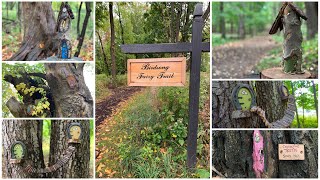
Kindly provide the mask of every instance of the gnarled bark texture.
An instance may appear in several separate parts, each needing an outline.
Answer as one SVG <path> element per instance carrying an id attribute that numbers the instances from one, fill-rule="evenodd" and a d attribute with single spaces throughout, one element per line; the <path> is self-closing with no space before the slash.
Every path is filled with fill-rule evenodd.
<path id="1" fill-rule="evenodd" d="M 53 120 L 51 126 L 50 150 L 49 165 L 50 166 L 54 165 L 63 155 L 68 146 L 72 146 L 76 147 L 76 150 L 69 161 L 61 168 L 54 172 L 49 174 L 49 177 L 60 178 L 89 178 L 90 174 L 89 175 L 90 166 L 89 168 L 90 156 L 90 126 L 89 121 L 85 120 Z M 82 129 L 82 136 L 80 144 L 68 144 L 68 137 L 67 133 L 68 127 L 70 122 L 80 122 Z"/>
<path id="2" fill-rule="evenodd" d="M 264 139 L 264 149 L 265 169 L 262 177 L 267 178 L 318 178 L 318 135 L 317 131 L 283 131 L 279 130 L 277 131 L 260 131 Z M 213 152 L 212 159 L 214 168 L 223 175 L 229 178 L 255 178 L 254 172 L 252 166 L 253 162 L 252 155 L 253 139 L 252 137 L 253 131 L 213 131 Z M 278 144 L 304 144 L 305 150 L 305 160 L 299 161 L 280 161 L 278 158 Z M 218 176 L 214 171 L 212 176 Z"/>
<path id="3" fill-rule="evenodd" d="M 30 120 L 4 120 L 2 124 L 3 149 L 3 169 L 5 174 L 7 178 L 30 178 L 34 177 L 34 175 L 23 172 L 23 167 L 28 164 L 32 164 L 34 167 L 39 169 L 45 167 L 42 149 L 42 121 Z M 22 141 L 26 145 L 27 153 L 24 161 L 19 164 L 10 164 L 11 154 L 11 145 L 17 141 Z M 40 175 L 36 177 L 45 177 L 44 175 Z"/>
<path id="4" fill-rule="evenodd" d="M 242 118 L 232 118 L 232 114 L 235 109 L 232 103 L 232 92 L 234 88 L 239 83 L 250 84 L 246 81 L 212 81 L 212 107 L 213 127 L 218 128 L 264 128 L 266 127 L 261 118 L 254 113 L 247 113 L 251 116 Z M 286 105 L 281 100 L 278 90 L 277 91 L 278 86 L 282 84 L 282 82 L 270 81 L 260 81 L 255 83 L 255 91 L 257 103 L 257 106 L 261 107 L 266 113 L 267 120 L 271 123 L 282 118 L 284 115 Z"/>
<path id="5" fill-rule="evenodd" d="M 286 101 L 282 101 L 280 95 L 278 91 L 279 86 L 283 85 L 282 81 L 256 81 L 255 83 L 257 98 L 257 106 L 261 107 L 265 111 L 267 120 L 271 123 L 276 121 L 280 119 L 284 116 L 284 114 L 286 107 Z"/>
<path id="6" fill-rule="evenodd" d="M 22 13 L 24 33 L 22 44 L 18 52 L 13 55 L 8 61 L 33 61 L 45 58 L 54 54 L 57 50 L 58 45 L 58 41 L 55 40 L 56 32 L 55 30 L 56 24 L 54 17 L 54 11 L 53 13 L 51 2 L 22 2 Z"/>
<path id="7" fill-rule="evenodd" d="M 85 83 L 84 79 L 83 72 L 84 63 L 73 64 L 69 63 L 52 63 L 48 64 L 45 64 L 46 72 L 46 78 L 51 90 L 55 106 L 55 117 L 78 117 L 87 118 L 93 117 L 93 100 L 89 90 Z"/>

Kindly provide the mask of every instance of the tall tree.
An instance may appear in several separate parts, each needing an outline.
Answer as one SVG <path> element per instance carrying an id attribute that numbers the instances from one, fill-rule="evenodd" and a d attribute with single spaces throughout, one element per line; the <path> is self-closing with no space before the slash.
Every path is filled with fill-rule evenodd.
<path id="1" fill-rule="evenodd" d="M 318 131 L 286 131 L 278 130 L 276 131 L 260 131 L 264 140 L 263 148 L 264 164 L 265 162 L 262 178 L 318 178 Z M 213 147 L 212 163 L 214 168 L 219 174 L 229 178 L 256 178 L 253 168 L 253 160 L 252 156 L 253 150 L 253 131 L 239 131 L 237 130 L 233 131 L 213 131 L 212 145 Z M 303 144 L 305 149 L 305 160 L 297 161 L 281 161 L 278 157 L 278 144 Z M 214 172 L 213 177 L 218 175 Z"/>
<path id="2" fill-rule="evenodd" d="M 90 177 L 89 171 L 90 153 L 90 128 L 89 121 L 85 120 L 54 120 L 51 124 L 51 136 L 49 160 L 48 167 L 46 168 L 43 154 L 42 143 L 43 133 L 42 135 L 43 124 L 43 120 L 7 120 L 3 122 L 3 148 L 4 158 L 3 160 L 6 165 L 4 168 L 5 175 L 9 178 L 45 178 L 43 177 L 52 178 L 86 178 Z M 11 147 L 17 140 L 25 144 L 26 148 L 26 155 L 20 163 L 10 163 L 11 155 Z M 82 131 L 80 143 L 69 143 L 68 128 L 70 122 L 77 122 L 81 124 Z M 67 151 L 74 148 L 74 150 L 69 158 L 70 159 L 65 159 L 65 155 L 69 153 Z M 40 171 L 47 170 L 52 171 L 46 173 Z M 55 167 L 60 167 L 57 169 L 53 168 Z M 60 162 L 65 161 L 64 164 Z M 30 171 L 31 168 L 34 171 Z"/>
<path id="3" fill-rule="evenodd" d="M 226 38 L 226 30 L 225 23 L 225 19 L 223 13 L 224 15 L 224 2 L 220 2 L 220 15 L 221 13 L 220 20 L 220 30 L 221 36 L 222 38 Z"/>
<path id="4" fill-rule="evenodd" d="M 308 18 L 307 22 L 306 20 L 307 26 L 307 39 L 313 39 L 318 32 L 318 2 L 305 2 L 306 14 L 306 15 Z"/>
<path id="5" fill-rule="evenodd" d="M 111 42 L 110 51 L 112 66 L 112 76 L 113 82 L 115 81 L 116 77 L 116 67 L 115 50 L 115 32 L 114 27 L 115 29 L 114 25 L 113 10 L 113 2 L 109 2 L 109 14 L 111 33 Z"/>

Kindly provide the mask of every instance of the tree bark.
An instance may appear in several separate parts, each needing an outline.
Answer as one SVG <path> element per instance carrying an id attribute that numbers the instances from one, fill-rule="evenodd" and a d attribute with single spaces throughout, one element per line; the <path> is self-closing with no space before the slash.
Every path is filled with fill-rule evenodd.
<path id="1" fill-rule="evenodd" d="M 44 175 L 40 175 L 30 174 L 23 171 L 23 167 L 28 164 L 30 164 L 34 167 L 38 169 L 45 167 L 43 154 L 42 149 L 42 121 L 28 120 L 4 120 L 2 124 L 3 150 L 3 158 L 4 156 L 3 163 L 3 169 L 5 174 L 7 178 L 32 178 L 45 177 Z M 26 146 L 27 151 L 24 161 L 18 164 L 10 164 L 11 154 L 11 145 L 17 141 L 22 141 Z"/>
<path id="2" fill-rule="evenodd" d="M 221 37 L 225 39 L 226 37 L 226 31 L 225 24 L 225 20 L 223 15 L 220 15 L 220 29 Z M 220 2 L 220 14 L 223 14 L 224 9 L 224 5 L 223 2 Z"/>
<path id="3" fill-rule="evenodd" d="M 266 126 L 258 115 L 254 113 L 250 113 L 250 116 L 242 118 L 232 118 L 232 113 L 236 110 L 233 105 L 232 100 L 232 92 L 234 88 L 239 83 L 250 84 L 246 81 L 241 82 L 239 81 L 212 81 L 212 99 L 213 127 L 218 128 L 265 128 Z M 282 82 L 270 81 L 259 81 L 255 82 L 257 106 L 262 108 L 266 112 L 266 116 L 267 120 L 271 123 L 282 118 L 284 115 L 285 109 L 286 107 L 285 102 L 282 102 L 277 87 L 282 84 Z"/>
<path id="4" fill-rule="evenodd" d="M 54 172 L 49 174 L 49 177 L 60 178 L 89 178 L 90 176 L 89 172 L 90 168 L 89 166 L 90 158 L 90 124 L 88 120 L 52 120 L 51 127 L 50 143 L 50 147 L 49 166 L 54 165 L 63 155 L 68 146 L 73 146 L 77 148 L 73 155 L 67 163 L 61 168 Z M 68 136 L 67 132 L 68 128 L 70 122 L 80 122 L 82 129 L 82 138 L 80 144 L 68 144 Z"/>
<path id="5" fill-rule="evenodd" d="M 257 105 L 267 112 L 266 113 L 266 117 L 270 123 L 274 122 L 280 119 L 284 116 L 284 114 L 286 107 L 286 102 L 281 100 L 281 97 L 278 91 L 278 87 L 284 84 L 283 83 L 282 81 L 256 81 L 257 104 Z"/>
<path id="6" fill-rule="evenodd" d="M 213 116 L 212 114 L 213 119 L 212 123 L 214 128 L 245 128 L 264 127 L 264 125 L 262 121 L 256 116 L 253 113 L 251 117 L 240 118 L 238 119 L 232 118 L 232 112 L 236 110 L 233 106 L 232 101 L 232 91 L 235 86 L 236 88 L 237 82 L 235 81 L 213 81 L 212 84 L 212 110 Z M 243 83 L 248 84 L 250 83 L 248 81 L 244 81 L 240 82 L 240 80 L 239 83 Z"/>
<path id="7" fill-rule="evenodd" d="M 56 24 L 54 17 L 54 13 L 51 6 L 51 2 L 22 2 L 22 18 L 24 30 L 24 37 L 22 43 L 22 45 L 18 51 L 18 52 L 13 55 L 8 61 L 33 61 L 45 58 L 52 55 L 57 52 L 59 42 L 55 40 L 56 32 L 55 30 Z"/>
<path id="8" fill-rule="evenodd" d="M 238 35 L 240 39 L 244 39 L 246 34 L 245 29 L 245 14 L 241 13 L 239 16 L 239 20 L 238 31 Z M 244 10 L 245 5 L 244 3 L 241 3 L 241 6 Z"/>
<path id="9" fill-rule="evenodd" d="M 107 56 L 106 56 L 103 44 L 99 31 L 97 29 L 96 33 L 97 33 L 101 48 L 103 56 L 103 58 L 107 71 L 108 74 L 110 74 L 109 71 L 110 71 L 107 59 Z"/>
<path id="10" fill-rule="evenodd" d="M 318 135 L 317 131 L 284 131 L 278 130 L 276 131 L 260 131 L 264 139 L 264 152 L 265 166 L 263 176 L 263 178 L 318 178 Z M 228 178 L 256 178 L 252 167 L 253 167 L 252 151 L 253 145 L 253 131 L 213 131 L 213 143 L 212 141 L 213 149 L 213 167 L 219 172 Z M 304 144 L 305 150 L 305 160 L 301 161 L 280 161 L 278 158 L 278 144 Z M 212 176 L 218 176 L 214 171 Z"/>
<path id="11" fill-rule="evenodd" d="M 112 66 L 112 76 L 113 82 L 115 81 L 116 77 L 116 68 L 115 51 L 115 32 L 114 27 L 113 10 L 113 2 L 109 2 L 109 12 L 111 32 L 111 41 L 110 50 Z"/>
<path id="12" fill-rule="evenodd" d="M 89 90 L 85 83 L 84 79 L 83 72 L 84 63 L 73 64 L 69 63 L 51 63 L 49 64 L 45 64 L 46 72 L 46 78 L 49 86 L 50 86 L 55 106 L 55 117 L 69 117 L 88 118 L 93 117 L 93 100 Z"/>
<path id="13" fill-rule="evenodd" d="M 298 128 L 300 128 L 300 123 L 298 111 L 298 108 L 296 108 L 296 112 L 297 120 Z M 294 86 L 292 81 L 290 81 L 292 89 L 292 93 L 295 97 L 295 91 Z"/>
<path id="14" fill-rule="evenodd" d="M 307 26 L 307 40 L 313 39 L 318 32 L 318 2 L 305 2 L 306 14 L 306 15 L 308 18 L 307 22 L 306 20 Z"/>
<path id="15" fill-rule="evenodd" d="M 86 13 L 83 24 L 80 36 L 78 38 L 79 42 L 77 47 L 77 51 L 75 52 L 74 56 L 77 57 L 79 56 L 82 45 L 84 40 L 87 27 L 90 15 L 92 10 L 91 9 L 90 4 L 92 3 L 88 2 L 85 2 L 86 6 Z M 80 14 L 79 15 L 80 17 Z"/>
<path id="16" fill-rule="evenodd" d="M 313 79 L 311 82 L 312 84 L 313 92 L 315 107 L 317 119 L 318 121 L 318 106 L 317 93 L 315 85 Z"/>
<path id="17" fill-rule="evenodd" d="M 80 24 L 81 14 L 80 16 L 83 2 L 80 2 L 79 9 L 78 7 L 78 12 L 77 27 L 77 31 L 78 39 L 80 36 Z"/>

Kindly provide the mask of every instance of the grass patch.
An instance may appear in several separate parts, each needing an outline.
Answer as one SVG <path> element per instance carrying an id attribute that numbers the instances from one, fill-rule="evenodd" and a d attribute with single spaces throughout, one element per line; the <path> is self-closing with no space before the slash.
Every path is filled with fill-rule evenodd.
<path id="1" fill-rule="evenodd" d="M 199 125 L 197 153 L 198 162 L 194 173 L 188 172 L 186 168 L 186 145 L 187 133 L 188 111 L 188 99 L 189 89 L 187 84 L 185 87 L 153 87 L 147 88 L 123 104 L 122 108 L 113 118 L 108 120 L 108 126 L 100 128 L 97 133 L 97 148 L 100 152 L 96 162 L 97 168 L 96 177 L 137 178 L 192 178 L 196 177 L 209 178 L 209 151 L 204 150 L 209 144 L 209 137 L 201 120 Z M 200 101 L 202 105 L 208 99 L 209 95 L 209 73 L 201 73 L 201 96 Z"/>
<path id="2" fill-rule="evenodd" d="M 316 128 L 318 127 L 318 123 L 316 115 L 309 116 L 305 116 L 303 120 L 301 115 L 299 115 L 300 128 Z M 298 128 L 297 116 L 295 116 L 295 118 L 292 124 L 291 125 L 292 128 Z"/>
<path id="3" fill-rule="evenodd" d="M 127 81 L 127 75 L 117 75 L 116 80 L 112 86 L 112 82 L 113 84 L 111 76 L 107 76 L 106 74 L 99 74 L 97 75 L 96 76 L 96 102 L 99 102 L 103 100 L 112 94 L 112 92 L 111 87 L 112 89 L 114 88 L 126 85 Z"/>

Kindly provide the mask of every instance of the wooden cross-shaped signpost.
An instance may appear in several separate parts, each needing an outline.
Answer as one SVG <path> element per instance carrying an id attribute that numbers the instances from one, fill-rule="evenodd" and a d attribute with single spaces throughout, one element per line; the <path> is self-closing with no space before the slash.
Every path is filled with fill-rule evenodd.
<path id="1" fill-rule="evenodd" d="M 197 137 L 198 125 L 199 102 L 200 84 L 200 74 L 201 56 L 202 52 L 210 52 L 210 42 L 202 42 L 202 32 L 204 24 L 203 13 L 203 7 L 202 3 L 198 3 L 195 8 L 193 15 L 192 34 L 192 43 L 175 43 L 153 44 L 129 44 L 121 45 L 121 49 L 124 53 L 131 54 L 156 53 L 184 53 L 191 52 L 190 82 L 189 89 L 189 117 L 188 128 L 187 151 L 187 168 L 194 168 L 196 164 Z M 150 59 L 150 60 L 152 64 L 152 59 Z"/>

